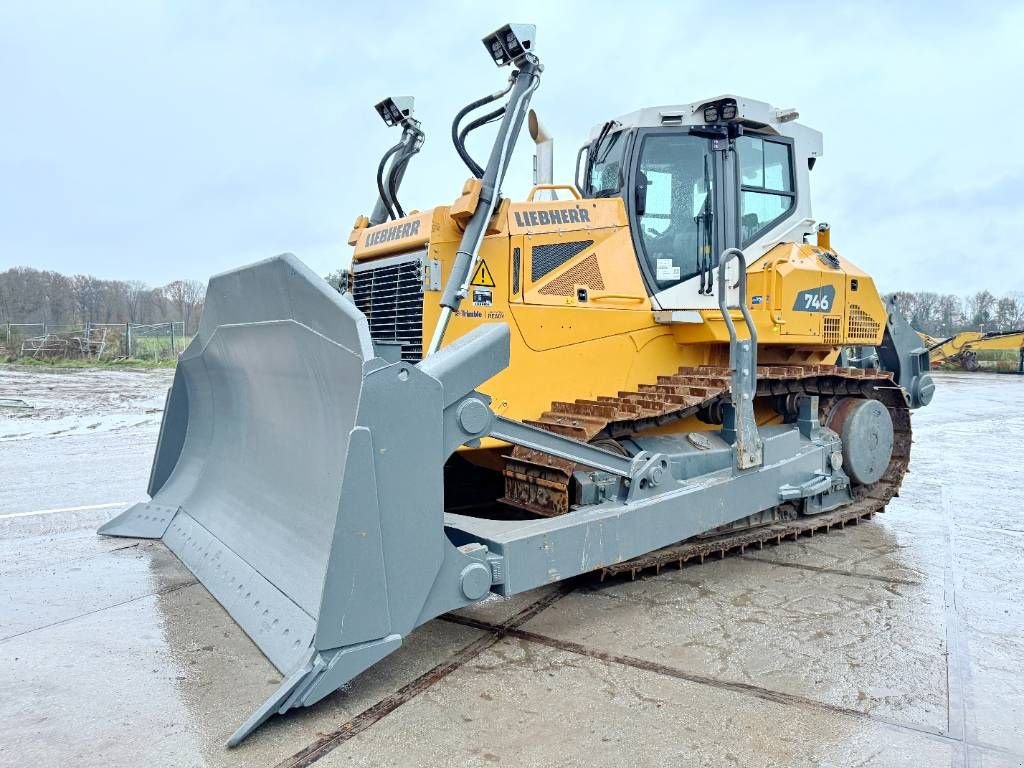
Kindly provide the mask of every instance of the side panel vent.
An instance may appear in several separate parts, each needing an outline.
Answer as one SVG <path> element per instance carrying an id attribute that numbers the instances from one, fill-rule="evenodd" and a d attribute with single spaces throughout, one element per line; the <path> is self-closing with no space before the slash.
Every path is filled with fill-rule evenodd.
<path id="1" fill-rule="evenodd" d="M 518 295 L 520 288 L 521 256 L 521 249 L 517 247 L 513 249 L 512 268 L 512 290 L 511 292 L 513 296 Z"/>
<path id="2" fill-rule="evenodd" d="M 531 279 L 535 282 L 577 255 L 593 245 L 594 240 L 582 240 L 535 246 L 531 249 L 532 262 Z"/>
<path id="3" fill-rule="evenodd" d="M 841 344 L 841 320 L 840 316 L 834 315 L 825 315 L 823 318 L 823 340 L 825 344 L 833 345 L 837 345 Z"/>
<path id="4" fill-rule="evenodd" d="M 880 324 L 864 311 L 857 304 L 850 304 L 848 308 L 848 315 L 849 319 L 848 330 L 848 340 L 855 340 L 872 341 L 877 338 L 880 328 Z"/>
<path id="5" fill-rule="evenodd" d="M 588 257 L 557 278 L 540 288 L 538 292 L 543 295 L 570 296 L 575 295 L 577 285 L 593 290 L 604 290 L 605 286 L 596 254 Z"/>

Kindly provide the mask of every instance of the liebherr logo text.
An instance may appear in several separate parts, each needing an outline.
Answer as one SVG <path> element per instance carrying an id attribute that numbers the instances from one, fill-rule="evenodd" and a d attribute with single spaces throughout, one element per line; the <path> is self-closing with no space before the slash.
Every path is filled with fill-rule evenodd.
<path id="1" fill-rule="evenodd" d="M 544 210 L 514 211 L 516 223 L 519 227 L 541 226 L 553 224 L 590 223 L 589 212 L 580 206 L 573 208 L 556 209 Z"/>
<path id="2" fill-rule="evenodd" d="M 386 228 L 375 232 L 369 233 L 366 238 L 365 246 L 371 246 L 383 242 L 409 237 L 418 233 L 420 226 L 420 221 L 416 220 L 411 222 L 392 226 Z"/>

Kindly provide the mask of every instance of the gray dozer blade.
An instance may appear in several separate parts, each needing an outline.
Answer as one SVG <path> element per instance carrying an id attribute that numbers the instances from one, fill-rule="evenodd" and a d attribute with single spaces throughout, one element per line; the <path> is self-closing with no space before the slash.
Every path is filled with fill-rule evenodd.
<path id="1" fill-rule="evenodd" d="M 162 539 L 286 677 L 278 690 L 229 739 L 232 747 L 273 714 L 315 703 L 396 649 L 413 628 L 434 616 L 485 597 L 493 583 L 485 546 L 455 547 L 444 534 L 442 468 L 447 457 L 468 435 L 452 426 L 459 399 L 508 365 L 508 329 L 503 325 L 483 326 L 418 365 L 375 358 L 365 315 L 293 256 L 286 254 L 211 278 L 199 332 L 181 357 L 167 401 L 149 484 L 150 502 L 137 504 L 100 528 L 100 534 Z M 481 413 L 462 411 L 463 423 L 480 422 Z"/>

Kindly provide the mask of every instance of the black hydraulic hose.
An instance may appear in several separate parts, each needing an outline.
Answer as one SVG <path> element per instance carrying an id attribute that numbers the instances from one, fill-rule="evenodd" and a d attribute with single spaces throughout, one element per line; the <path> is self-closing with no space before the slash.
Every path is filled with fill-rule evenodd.
<path id="1" fill-rule="evenodd" d="M 460 132 L 458 136 L 459 145 L 462 147 L 466 154 L 464 159 L 468 158 L 472 165 L 469 169 L 479 178 L 483 177 L 484 169 L 477 163 L 472 158 L 465 149 L 465 140 L 469 133 L 502 117 L 507 109 L 506 105 L 475 119 L 465 126 Z"/>
<path id="2" fill-rule="evenodd" d="M 389 172 L 388 192 L 390 200 L 393 204 L 398 218 L 406 216 L 405 212 L 399 202 L 397 195 L 398 184 L 407 165 L 413 156 L 418 153 L 419 149 L 414 149 L 396 160 Z"/>
<path id="3" fill-rule="evenodd" d="M 453 143 L 459 156 L 475 176 L 480 179 L 483 175 L 483 170 L 469 155 L 464 146 L 460 141 L 460 123 L 469 113 L 478 108 L 498 100 L 507 94 L 511 89 L 514 81 L 510 80 L 509 85 L 502 91 L 493 93 L 469 103 L 458 112 L 453 120 L 451 134 Z"/>
<path id="4" fill-rule="evenodd" d="M 397 180 L 408 161 L 408 156 L 396 161 L 390 170 L 389 176 L 388 187 L 389 198 L 393 205 L 396 214 L 396 218 L 402 218 L 406 215 L 397 197 Z"/>
<path id="5" fill-rule="evenodd" d="M 391 220 L 397 218 L 392 202 L 386 191 L 383 178 L 386 164 L 391 157 L 401 150 L 404 145 L 401 141 L 386 152 L 379 163 L 376 180 L 380 198 Z"/>

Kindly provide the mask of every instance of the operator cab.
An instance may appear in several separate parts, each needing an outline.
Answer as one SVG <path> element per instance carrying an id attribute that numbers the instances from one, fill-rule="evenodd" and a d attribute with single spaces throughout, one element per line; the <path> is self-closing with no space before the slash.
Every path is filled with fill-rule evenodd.
<path id="1" fill-rule="evenodd" d="M 801 242 L 814 230 L 809 196 L 809 172 L 822 151 L 822 134 L 794 122 L 798 113 L 731 95 L 686 105 L 645 108 L 596 127 L 577 159 L 577 185 L 586 198 L 622 197 L 628 213 L 634 244 L 649 291 L 659 309 L 700 309 L 717 307 L 716 275 L 719 253 L 730 247 L 742 248 L 750 264 L 779 242 Z"/>

